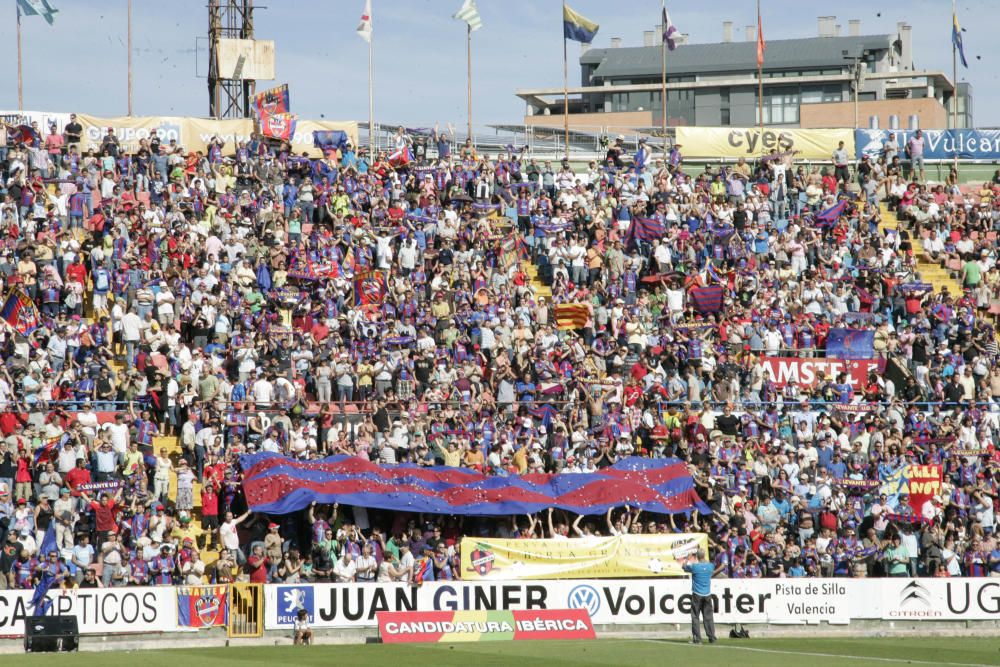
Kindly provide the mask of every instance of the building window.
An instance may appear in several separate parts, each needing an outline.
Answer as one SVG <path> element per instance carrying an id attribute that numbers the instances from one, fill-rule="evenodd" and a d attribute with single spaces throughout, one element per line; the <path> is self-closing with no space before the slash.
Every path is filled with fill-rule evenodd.
<path id="1" fill-rule="evenodd" d="M 800 97 L 797 91 L 789 90 L 765 92 L 763 106 L 764 124 L 793 124 L 799 122 L 799 111 Z M 761 122 L 758 107 L 757 114 L 757 123 Z"/>

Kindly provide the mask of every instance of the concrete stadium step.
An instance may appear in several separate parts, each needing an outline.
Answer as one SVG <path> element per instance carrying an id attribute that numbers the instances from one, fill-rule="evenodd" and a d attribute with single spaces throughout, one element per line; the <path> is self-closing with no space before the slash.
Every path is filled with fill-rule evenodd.
<path id="1" fill-rule="evenodd" d="M 952 272 L 936 263 L 924 260 L 924 247 L 921 238 L 912 238 L 911 244 L 916 262 L 914 269 L 922 280 L 931 284 L 935 293 L 941 293 L 946 288 L 949 295 L 955 297 L 963 293 L 960 283 L 953 277 Z M 883 232 L 888 229 L 898 229 L 900 225 L 897 217 L 894 212 L 889 211 L 884 202 L 880 204 L 881 221 L 880 228 Z M 998 332 L 998 340 L 1000 340 L 1000 332 Z"/>
<path id="2" fill-rule="evenodd" d="M 169 456 L 180 455 L 182 449 L 178 438 L 174 436 L 155 436 L 153 442 L 154 451 L 158 453 L 161 448 L 166 448 Z"/>

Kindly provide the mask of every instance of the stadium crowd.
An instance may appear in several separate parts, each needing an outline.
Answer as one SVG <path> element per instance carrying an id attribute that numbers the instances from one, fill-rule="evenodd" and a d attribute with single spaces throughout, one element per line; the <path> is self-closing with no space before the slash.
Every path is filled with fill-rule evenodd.
<path id="1" fill-rule="evenodd" d="M 1000 209 L 996 179 L 968 197 L 953 176 L 938 186 L 907 172 L 922 145 L 887 146 L 884 155 L 847 171 L 834 151 L 828 165 L 799 163 L 792 153 L 700 169 L 685 168 L 681 145 L 660 158 L 642 141 L 634 152 L 619 138 L 581 172 L 512 148 L 487 156 L 435 130 L 415 156 L 405 129 L 375 158 L 347 142 L 314 159 L 290 153 L 287 145 L 255 137 L 234 147 L 214 141 L 204 155 L 153 135 L 127 151 L 110 128 L 100 145 L 84 145 L 75 119 L 61 132 L 45 129 L 9 140 L 2 169 L 0 268 L 4 288 L 31 301 L 8 300 L 0 342 L 0 587 L 27 588 L 45 570 L 70 587 L 245 581 L 405 581 L 460 577 L 456 549 L 462 534 L 521 538 L 707 531 L 719 577 L 878 576 L 1000 576 L 995 514 L 1000 480 L 1000 370 L 991 307 L 1000 294 L 996 238 Z M 271 517 L 250 512 L 240 487 L 239 454 L 264 451 L 308 459 L 343 453 L 384 464 L 467 466 L 491 475 L 594 472 L 628 455 L 685 459 L 711 515 L 647 516 L 624 505 L 604 516 L 439 517 L 316 504 L 300 514 Z M 831 328 L 870 331 L 873 370 L 862 382 L 846 372 L 784 383 L 768 372 L 767 358 L 822 358 Z M 906 463 L 943 466 L 942 491 L 918 509 L 882 489 L 882 480 Z M 964 292 L 935 292 L 919 275 L 920 261 L 952 268 Z M 37 329 L 15 331 L 34 304 L 41 314 Z M 881 201 L 902 221 L 897 231 L 881 225 Z"/>

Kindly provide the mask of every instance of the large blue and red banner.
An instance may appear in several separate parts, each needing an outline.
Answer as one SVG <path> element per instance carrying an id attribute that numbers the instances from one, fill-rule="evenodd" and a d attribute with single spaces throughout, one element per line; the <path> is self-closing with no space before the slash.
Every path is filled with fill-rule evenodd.
<path id="1" fill-rule="evenodd" d="M 198 628 L 202 627 L 225 626 L 228 621 L 228 585 L 215 585 L 213 586 L 183 586 L 177 587 L 178 612 L 177 617 L 179 626 Z"/>
<path id="2" fill-rule="evenodd" d="M 37 329 L 40 323 L 40 318 L 38 310 L 31 298 L 20 289 L 13 289 L 0 309 L 0 318 L 20 334 L 27 335 Z"/>
<path id="3" fill-rule="evenodd" d="M 533 513 L 554 507 L 580 514 L 603 514 L 609 509 L 626 505 L 649 512 L 668 513 L 711 512 L 698 495 L 685 463 L 677 459 L 652 459 L 629 457 L 596 473 L 487 476 L 470 469 L 439 466 L 421 467 L 412 464 L 383 466 L 355 457 L 340 455 L 314 461 L 302 461 L 272 453 L 259 453 L 240 457 L 247 502 L 254 511 L 282 515 L 307 507 L 313 502 L 346 504 L 385 510 L 479 516 L 489 516 Z"/>

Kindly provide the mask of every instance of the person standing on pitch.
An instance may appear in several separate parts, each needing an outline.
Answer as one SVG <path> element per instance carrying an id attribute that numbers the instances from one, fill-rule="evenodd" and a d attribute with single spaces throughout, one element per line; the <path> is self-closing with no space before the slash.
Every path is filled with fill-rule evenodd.
<path id="1" fill-rule="evenodd" d="M 708 562 L 706 551 L 698 549 L 697 555 L 692 554 L 684 563 L 682 567 L 684 571 L 691 573 L 692 589 L 691 618 L 692 644 L 702 644 L 701 635 L 699 625 L 699 615 L 702 616 L 705 630 L 709 643 L 716 643 L 713 603 L 711 596 L 711 579 L 714 569 L 713 563 Z"/>

